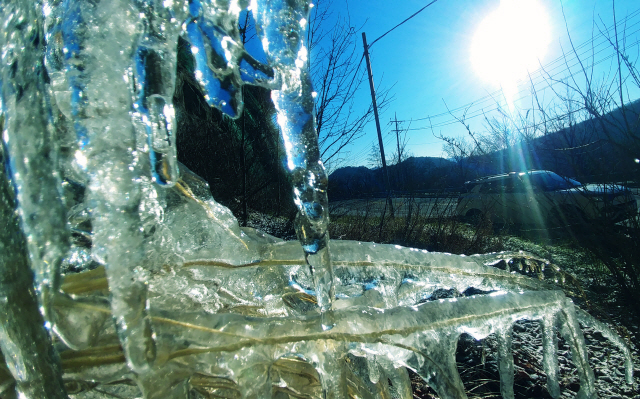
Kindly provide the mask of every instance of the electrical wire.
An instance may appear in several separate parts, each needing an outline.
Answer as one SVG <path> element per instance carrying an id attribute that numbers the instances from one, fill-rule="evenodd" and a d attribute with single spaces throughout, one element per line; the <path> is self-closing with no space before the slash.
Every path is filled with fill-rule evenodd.
<path id="1" fill-rule="evenodd" d="M 575 67 L 579 62 L 578 60 L 588 52 L 604 44 L 609 44 L 604 35 L 605 32 L 609 34 L 614 28 L 613 24 L 603 31 L 576 47 L 576 52 L 585 47 L 589 46 L 586 50 L 578 54 L 573 53 L 568 59 L 565 55 L 560 56 L 534 71 L 529 75 L 532 80 L 537 78 L 544 79 L 546 74 L 551 74 L 558 75 L 570 70 L 571 67 Z M 438 114 L 412 119 L 415 121 L 427 120 L 449 115 L 457 111 L 463 110 L 467 110 L 473 107 L 501 96 L 502 89 L 497 90 L 478 99 L 468 103 Z M 621 27 L 633 17 L 640 15 L 640 9 L 638 9 L 616 24 Z M 639 32 L 640 29 L 625 36 L 625 39 Z M 593 45 L 598 38 L 605 38 L 599 43 Z M 640 20 L 629 26 L 633 27 L 640 24 Z M 565 61 L 558 67 L 553 67 L 553 66 L 561 61 Z M 568 68 L 566 64 L 573 61 L 577 61 Z M 553 72 L 559 67 L 565 67 L 561 71 Z M 518 94 L 522 93 L 525 89 L 521 89 Z M 598 53 L 604 51 L 599 49 Z M 633 46 L 627 46 L 625 49 Z M 521 79 L 518 83 L 522 83 Z"/>
<path id="2" fill-rule="evenodd" d="M 470 120 L 489 113 L 503 109 L 500 101 L 497 106 L 493 106 L 489 109 L 483 108 L 469 112 L 470 108 L 475 103 L 470 103 L 470 106 L 465 109 L 465 115 L 458 119 L 453 117 L 445 121 L 436 123 L 429 126 L 413 128 L 408 130 L 427 130 L 440 127 L 449 126 L 449 125 L 459 123 L 459 119 Z M 537 88 L 534 92 L 541 93 L 560 83 L 560 82 L 552 76 L 547 78 L 552 80 L 552 84 L 546 81 L 539 82 L 538 84 L 546 84 L 546 86 L 541 89 Z M 597 65 L 614 57 L 615 54 L 611 54 L 586 66 L 587 70 Z M 435 116 L 413 119 L 416 121 L 435 119 L 439 116 L 453 115 L 455 111 L 451 109 L 451 112 L 442 113 Z M 625 51 L 636 46 L 640 43 L 640 39 L 624 48 Z M 565 72 L 579 65 L 581 61 L 577 61 L 561 72 Z M 564 76 L 565 79 L 582 72 L 582 70 L 578 70 L 568 75 Z M 515 101 L 519 101 L 528 97 L 531 94 L 525 94 L 515 99 Z M 607 49 L 603 49 L 594 54 L 598 54 Z M 525 90 L 520 90 L 518 94 L 523 93 Z M 640 32 L 639 28 L 634 34 Z M 457 107 L 458 111 L 463 108 Z M 533 86 L 535 89 L 535 84 Z"/>
<path id="3" fill-rule="evenodd" d="M 567 79 L 582 71 L 571 72 L 583 59 L 594 59 L 596 55 L 610 48 L 609 43 L 610 33 L 616 28 L 624 28 L 627 33 L 630 29 L 640 24 L 640 19 L 630 25 L 626 24 L 640 14 L 640 7 L 615 24 L 606 27 L 597 34 L 575 47 L 569 57 L 564 54 L 549 62 L 532 72 L 528 75 L 530 86 L 517 92 L 518 97 L 515 101 L 519 101 L 531 95 L 528 89 L 533 88 L 536 93 L 542 93 L 560 82 L 558 76 Z M 411 131 L 428 130 L 448 126 L 459 123 L 462 118 L 466 121 L 503 109 L 501 99 L 497 106 L 493 106 L 489 109 L 483 108 L 469 111 L 489 101 L 495 103 L 497 98 L 503 96 L 501 88 L 474 101 L 435 115 L 411 119 L 415 121 L 434 120 L 448 115 L 453 117 L 448 119 L 425 127 L 409 128 L 404 130 Z M 547 123 L 564 118 L 574 113 L 584 111 L 583 107 L 538 123 L 523 127 L 524 129 L 535 128 Z M 418 11 L 370 43 L 368 49 L 376 42 L 412 18 L 437 1 L 434 0 Z M 353 156 L 349 156 L 351 164 L 358 164 L 364 158 L 370 156 L 371 146 L 363 149 Z M 615 54 L 611 54 L 592 63 L 585 68 L 589 69 L 612 58 Z M 638 33 L 640 28 L 626 35 L 620 42 L 624 42 L 629 38 Z M 638 46 L 639 40 L 625 46 L 624 51 Z M 453 114 L 462 110 L 466 113 L 458 119 Z M 392 138 L 384 137 L 383 145 L 388 146 Z M 371 145 L 378 145 L 377 140 L 372 140 Z M 535 87 L 541 84 L 546 84 L 542 89 Z M 523 81 L 519 80 L 517 85 L 522 85 Z M 570 75 L 561 75 L 570 71 Z M 359 67 L 364 59 L 360 59 Z M 604 45 L 606 47 L 598 49 Z"/>
<path id="4" fill-rule="evenodd" d="M 381 39 L 389 33 L 408 21 L 430 6 L 438 1 L 439 0 L 433 0 L 428 4 L 395 26 L 373 41 L 369 44 L 368 43 L 368 48 L 372 48 L 370 47 L 376 42 Z"/>

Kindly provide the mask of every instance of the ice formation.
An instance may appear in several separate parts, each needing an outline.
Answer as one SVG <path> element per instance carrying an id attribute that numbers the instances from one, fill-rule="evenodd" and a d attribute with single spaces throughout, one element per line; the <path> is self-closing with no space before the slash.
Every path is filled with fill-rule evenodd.
<path id="1" fill-rule="evenodd" d="M 304 37 L 310 4 L 300 0 L 219 1 L 177 0 L 48 0 L 32 2 L 12 0 L 0 6 L 2 22 L 0 75 L 3 169 L 0 173 L 0 256 L 0 347 L 9 373 L 0 373 L 0 393 L 3 397 L 58 398 L 143 397 L 147 398 L 330 397 L 412 397 L 407 368 L 415 371 L 444 398 L 466 398 L 455 364 L 456 342 L 463 332 L 478 339 L 497 334 L 502 396 L 513 397 L 513 362 L 510 327 L 519 319 L 542 320 L 544 340 L 543 362 L 551 395 L 558 398 L 557 334 L 569 342 L 581 381 L 580 398 L 597 396 L 579 323 L 593 326 L 624 351 L 629 382 L 632 370 L 628 348 L 613 332 L 575 307 L 563 294 L 541 281 L 491 267 L 495 262 L 510 259 L 508 253 L 464 257 L 377 244 L 329 240 L 325 171 L 319 158 Z M 286 242 L 240 226 L 229 210 L 214 202 L 206 183 L 176 162 L 173 97 L 178 36 L 189 40 L 196 63 L 196 77 L 209 104 L 234 117 L 242 111 L 241 85 L 260 84 L 272 89 L 299 213 L 297 223 L 298 242 Z M 269 65 L 258 62 L 240 44 L 237 17 L 248 7 L 256 15 Z M 470 286 L 493 294 L 429 301 L 438 289 L 466 290 Z"/>

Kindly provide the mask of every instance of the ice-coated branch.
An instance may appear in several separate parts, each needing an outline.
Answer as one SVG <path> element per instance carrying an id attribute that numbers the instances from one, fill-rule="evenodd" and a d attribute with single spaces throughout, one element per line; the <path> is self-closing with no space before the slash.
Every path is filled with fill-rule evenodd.
<path id="1" fill-rule="evenodd" d="M 200 397 L 389 397 L 392 388 L 403 399 L 412 397 L 407 368 L 416 372 L 445 399 L 466 397 L 454 358 L 459 335 L 466 332 L 478 340 L 497 333 L 502 395 L 513 397 L 513 357 L 511 353 L 511 325 L 520 319 L 542 320 L 544 365 L 551 395 L 558 398 L 557 329 L 569 344 L 581 381 L 580 397 L 593 398 L 596 392 L 579 323 L 592 326 L 621 349 L 626 359 L 628 381 L 632 378 L 630 351 L 610 329 L 585 314 L 543 278 L 546 263 L 524 254 L 451 255 L 389 245 L 328 240 L 327 176 L 319 156 L 305 38 L 309 3 L 302 0 L 113 0 L 49 0 L 33 3 L 11 0 L 0 6 L 2 59 L 0 72 L 3 139 L 2 156 L 10 183 L 0 177 L 0 287 L 0 348 L 12 376 L 0 372 L 0 394 L 30 398 L 65 398 L 63 380 L 72 388 L 95 389 L 91 394 L 150 399 Z M 287 242 L 241 227 L 229 210 L 211 199 L 208 184 L 177 163 L 172 99 L 178 36 L 190 41 L 196 76 L 207 102 L 233 118 L 242 111 L 242 84 L 259 84 L 272 90 L 298 212 L 296 226 L 299 242 Z M 250 6 L 270 65 L 263 65 L 247 53 L 239 37 L 238 16 Z M 435 299 L 440 289 L 452 290 L 454 299 Z M 516 267 L 537 274 L 537 280 L 510 271 Z M 59 288 L 60 262 L 69 268 Z M 461 297 L 471 287 L 484 295 Z M 56 334 L 55 351 L 48 334 Z"/>

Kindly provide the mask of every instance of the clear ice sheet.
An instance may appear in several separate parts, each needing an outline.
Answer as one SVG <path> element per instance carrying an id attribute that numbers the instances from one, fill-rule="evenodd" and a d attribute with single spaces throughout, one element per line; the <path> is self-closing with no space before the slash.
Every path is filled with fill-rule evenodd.
<path id="1" fill-rule="evenodd" d="M 148 188 L 168 193 L 160 202 L 184 211 L 182 218 L 207 221 L 210 225 L 203 232 L 235 250 L 224 254 L 205 245 L 193 245 L 186 256 L 168 255 L 185 245 L 174 245 L 184 239 L 184 230 L 157 229 L 148 239 L 158 253 L 156 259 L 170 259 L 151 271 L 148 275 L 150 314 L 158 344 L 157 376 L 173 377 L 168 383 L 180 399 L 184 390 L 213 392 L 228 397 L 253 397 L 265 392 L 305 392 L 314 397 L 345 397 L 350 392 L 387 393 L 389 378 L 400 392 L 412 392 L 404 367 L 412 369 L 444 398 L 466 397 L 455 363 L 456 344 L 460 333 L 469 333 L 478 340 L 494 333 L 507 337 L 514 321 L 522 319 L 550 321 L 560 318 L 565 326 L 577 324 L 572 304 L 562 292 L 550 290 L 547 283 L 486 265 L 519 254 L 496 254 L 465 257 L 379 244 L 331 240 L 329 245 L 336 273 L 336 309 L 321 313 L 314 302 L 313 277 L 306 265 L 305 254 L 299 243 L 282 241 L 239 226 L 226 209 L 215 205 L 211 197 L 195 195 L 194 190 L 175 187 L 167 192 L 150 183 Z M 106 294 L 105 272 L 100 268 L 90 272 L 67 276 L 62 287 L 66 292 L 77 293 L 62 314 L 78 315 L 88 308 L 96 318 L 110 313 L 108 303 L 97 301 Z M 122 358 L 114 362 L 114 353 L 99 343 L 116 341 L 115 331 L 106 324 L 84 335 L 93 336 L 92 348 L 104 352 L 105 364 L 89 367 L 93 359 L 75 360 L 86 365 L 71 376 L 76 379 L 103 383 L 126 378 L 129 372 Z M 461 291 L 470 286 L 486 291 L 496 291 L 492 295 L 424 301 L 438 290 L 454 288 Z M 512 390 L 513 366 L 509 345 L 505 343 L 500 350 L 503 392 Z M 567 328 L 563 336 L 578 355 L 584 352 L 584 342 L 578 329 Z M 168 393 L 167 386 L 136 380 L 147 397 L 156 397 L 155 388 Z M 556 332 L 552 328 L 548 362 L 553 370 L 557 350 L 552 343 Z M 581 372 L 583 384 L 593 384 L 587 372 Z M 92 322 L 85 318 L 82 325 L 100 326 L 101 319 Z M 215 240 L 203 236 L 201 242 L 214 244 Z M 94 289 L 83 293 L 77 290 L 89 285 Z M 360 362 L 346 361 L 350 355 L 359 358 Z M 194 176 L 187 174 L 186 178 L 204 184 Z M 184 204 L 194 204 L 194 209 L 184 209 Z M 328 320 L 334 328 L 324 328 Z M 155 239 L 164 244 L 154 246 Z"/>
<path id="2" fill-rule="evenodd" d="M 0 12 L 3 22 L 1 67 L 3 132 L 2 156 L 13 191 L 1 177 L 0 218 L 7 227 L 0 235 L 0 305 L 3 311 L 0 346 L 9 372 L 0 372 L 0 395 L 34 398 L 102 398 L 113 397 L 177 398 L 248 397 L 412 397 L 407 368 L 417 373 L 443 398 L 466 398 L 455 360 L 456 343 L 463 332 L 480 339 L 497 334 L 502 396 L 513 397 L 513 358 L 510 347 L 511 326 L 519 319 L 543 320 L 543 362 L 551 395 L 558 398 L 557 333 L 569 343 L 581 382 L 579 397 L 594 398 L 596 392 L 579 323 L 593 327 L 620 348 L 627 360 L 627 381 L 632 382 L 630 351 L 615 333 L 583 312 L 548 283 L 509 271 L 536 265 L 537 260 L 525 254 L 450 255 L 388 245 L 328 240 L 327 177 L 318 153 L 305 34 L 310 3 L 297 0 L 226 1 L 103 1 L 53 0 L 31 3 L 16 0 L 5 2 Z M 208 103 L 235 118 L 242 110 L 242 84 L 258 84 L 271 89 L 278 115 L 298 213 L 296 226 L 299 242 L 286 242 L 240 226 L 230 211 L 211 198 L 207 184 L 176 161 L 172 98 L 175 82 L 176 46 L 179 35 L 191 42 L 197 76 Z M 261 64 L 241 46 L 237 16 L 249 6 L 255 14 L 269 65 Z M 439 290 L 464 291 L 471 287 L 492 294 L 433 300 Z M 60 265 L 68 272 L 60 285 Z"/>

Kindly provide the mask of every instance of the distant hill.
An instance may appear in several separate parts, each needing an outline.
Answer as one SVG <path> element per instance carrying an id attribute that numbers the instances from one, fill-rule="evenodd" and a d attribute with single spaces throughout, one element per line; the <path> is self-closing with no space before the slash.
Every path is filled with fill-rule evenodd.
<path id="1" fill-rule="evenodd" d="M 471 174 L 484 175 L 514 171 L 541 169 L 551 170 L 562 175 L 576 178 L 581 182 L 637 180 L 639 171 L 636 159 L 640 159 L 640 100 L 626 105 L 624 115 L 620 107 L 599 119 L 591 118 L 557 131 L 488 155 L 462 161 L 468 170 L 477 172 Z"/>
<path id="2" fill-rule="evenodd" d="M 356 198 L 362 196 L 369 196 L 375 193 L 384 191 L 384 185 L 382 181 L 382 174 L 377 170 L 372 170 L 363 166 L 358 167 L 346 167 L 340 168 L 329 175 L 329 195 L 331 199 Z"/>
<path id="3" fill-rule="evenodd" d="M 478 177 L 507 172 L 540 169 L 550 170 L 562 175 L 575 178 L 582 182 L 612 182 L 629 181 L 640 182 L 640 129 L 640 100 L 626 105 L 624 114 L 619 108 L 598 119 L 592 118 L 527 142 L 522 142 L 510 148 L 484 155 L 466 158 L 456 162 L 444 158 L 426 157 L 410 157 L 399 165 L 388 166 L 391 189 L 396 192 L 406 192 L 461 187 L 464 182 Z M 379 195 L 384 195 L 385 190 L 381 168 L 371 169 L 364 167 L 345 167 L 334 171 L 329 177 L 329 195 L 331 200 Z"/>
<path id="4" fill-rule="evenodd" d="M 455 163 L 447 159 L 434 157 L 410 157 L 398 165 L 389 165 L 388 169 L 391 186 L 394 191 L 400 191 L 423 190 L 446 187 L 450 184 L 451 179 L 443 177 L 451 174 L 451 170 L 457 167 Z M 329 177 L 329 195 L 331 200 L 372 196 L 385 194 L 385 187 L 381 168 L 371 169 L 360 165 L 360 167 L 346 167 L 335 170 Z"/>

